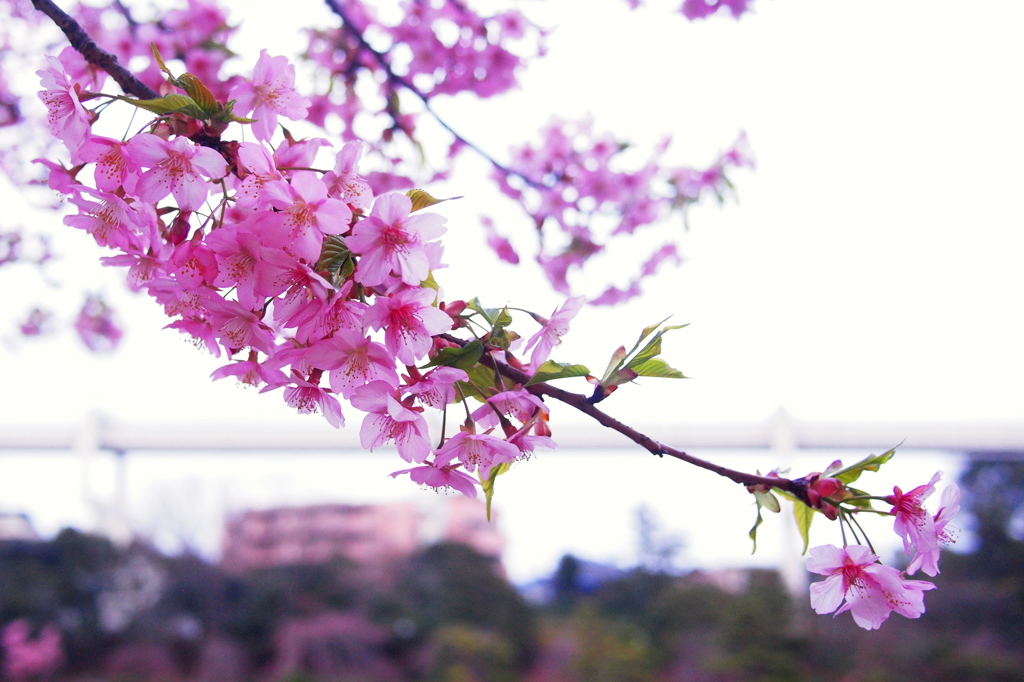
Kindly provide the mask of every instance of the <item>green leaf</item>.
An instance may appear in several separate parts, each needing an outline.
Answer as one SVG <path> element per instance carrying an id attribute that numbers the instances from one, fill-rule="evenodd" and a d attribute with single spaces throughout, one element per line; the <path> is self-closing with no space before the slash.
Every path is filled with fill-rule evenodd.
<path id="1" fill-rule="evenodd" d="M 558 363 L 550 360 L 548 360 L 538 368 L 526 385 L 527 386 L 558 379 L 586 376 L 590 374 L 589 369 L 583 365 Z"/>
<path id="2" fill-rule="evenodd" d="M 115 98 L 147 111 L 162 115 L 181 113 L 197 119 L 203 119 L 207 117 L 201 107 L 190 96 L 172 93 L 156 99 L 143 100 L 122 96 L 115 96 Z"/>
<path id="3" fill-rule="evenodd" d="M 172 76 L 172 74 L 166 65 L 157 47 L 156 43 L 151 43 L 151 51 L 157 64 L 159 69 L 170 77 Z"/>
<path id="4" fill-rule="evenodd" d="M 412 207 L 411 212 L 415 212 L 428 207 L 447 201 L 459 199 L 463 197 L 452 197 L 445 199 L 437 199 L 425 191 L 420 189 L 412 189 L 406 192 L 406 196 L 412 201 Z"/>
<path id="5" fill-rule="evenodd" d="M 833 477 L 839 480 L 845 484 L 849 484 L 858 479 L 861 474 L 866 471 L 870 471 L 877 472 L 881 466 L 890 460 L 895 454 L 895 448 L 893 448 L 880 455 L 873 455 L 869 456 L 857 463 L 834 474 Z"/>
<path id="6" fill-rule="evenodd" d="M 806 554 L 809 547 L 809 530 L 813 520 L 814 510 L 803 503 L 798 501 L 794 503 L 793 509 L 796 525 L 804 544 L 802 554 Z"/>
<path id="7" fill-rule="evenodd" d="M 483 355 L 484 347 L 480 341 L 475 340 L 460 348 L 441 348 L 425 367 L 429 367 L 441 365 L 462 369 L 467 371 L 475 365 Z"/>
<path id="8" fill-rule="evenodd" d="M 494 322 L 494 328 L 501 328 L 508 327 L 513 321 L 507 307 L 504 307 L 498 314 Z"/>
<path id="9" fill-rule="evenodd" d="M 757 510 L 757 514 L 755 522 L 748 534 L 753 543 L 752 554 L 756 553 L 757 545 L 756 535 L 758 527 L 763 523 L 763 518 L 761 512 L 761 505 L 758 501 L 756 505 Z"/>
<path id="10" fill-rule="evenodd" d="M 500 309 L 484 309 L 476 296 L 466 304 L 468 308 L 483 316 L 489 326 L 493 327 L 498 314 L 500 313 Z"/>
<path id="11" fill-rule="evenodd" d="M 647 327 L 643 329 L 639 338 L 632 348 L 626 355 L 630 356 L 639 348 L 641 343 L 656 329 L 670 318 L 670 316 L 658 323 Z"/>
<path id="12" fill-rule="evenodd" d="M 343 237 L 336 235 L 330 235 L 325 238 L 321 249 L 321 253 L 315 267 L 319 271 L 326 271 L 335 272 L 341 269 L 346 260 L 350 260 L 352 255 L 346 245 Z"/>
<path id="13" fill-rule="evenodd" d="M 506 329 L 500 326 L 495 326 L 492 332 L 486 334 L 484 338 L 488 345 L 503 350 L 508 350 L 514 341 L 520 338 L 517 333 Z"/>
<path id="14" fill-rule="evenodd" d="M 465 397 L 473 397 L 483 402 L 493 393 L 486 393 L 487 390 L 493 388 L 495 381 L 495 375 L 493 370 L 480 364 L 476 364 L 465 370 L 468 375 L 468 380 L 464 382 L 461 381 L 456 384 L 462 392 Z M 476 390 L 478 386 L 481 390 Z"/>
<path id="15" fill-rule="evenodd" d="M 203 119 L 212 119 L 222 112 L 223 108 L 208 88 L 203 84 L 199 78 L 190 73 L 184 73 L 181 77 L 168 80 L 174 85 L 178 87 L 188 94 L 204 114 Z"/>
<path id="16" fill-rule="evenodd" d="M 439 284 L 438 284 L 433 276 L 433 271 L 430 271 L 426 279 L 421 282 L 421 288 L 428 288 L 433 290 L 436 292 L 440 290 Z"/>
<path id="17" fill-rule="evenodd" d="M 498 476 L 507 472 L 511 467 L 511 463 L 505 462 L 491 468 L 488 478 L 485 480 L 481 478 L 481 482 L 486 498 L 486 508 L 487 520 L 491 521 L 491 506 L 496 480 Z"/>
<path id="18" fill-rule="evenodd" d="M 771 491 L 757 491 L 753 493 L 759 505 L 763 506 L 773 513 L 778 513 L 782 510 L 780 504 L 777 498 L 773 495 Z"/>
<path id="19" fill-rule="evenodd" d="M 637 375 L 642 376 L 665 378 L 686 378 L 682 372 L 671 367 L 663 360 L 659 358 L 652 358 L 638 365 L 629 362 L 628 368 L 636 372 Z"/>
<path id="20" fill-rule="evenodd" d="M 658 331 L 655 335 L 640 352 L 627 363 L 626 367 L 634 369 L 648 360 L 655 357 L 661 353 L 661 339 L 664 334 L 669 331 L 686 327 L 688 324 L 665 327 Z"/>

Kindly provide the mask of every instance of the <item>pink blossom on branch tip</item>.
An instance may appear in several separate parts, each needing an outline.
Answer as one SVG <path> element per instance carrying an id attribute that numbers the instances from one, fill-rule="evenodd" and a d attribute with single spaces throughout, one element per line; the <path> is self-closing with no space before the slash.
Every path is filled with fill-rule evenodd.
<path id="1" fill-rule="evenodd" d="M 567 299 L 560 307 L 555 310 L 550 319 L 534 316 L 542 325 L 541 329 L 530 338 L 524 347 L 524 352 L 533 350 L 530 361 L 531 366 L 535 369 L 539 367 L 548 359 L 554 347 L 561 343 L 561 339 L 569 330 L 569 324 L 585 303 L 585 297 L 578 296 Z"/>
<path id="2" fill-rule="evenodd" d="M 446 488 L 458 491 L 470 498 L 476 498 L 478 493 L 477 488 L 479 484 L 477 480 L 459 470 L 460 463 L 441 465 L 436 462 L 426 462 L 420 466 L 394 472 L 389 475 L 393 478 L 407 473 L 413 482 L 438 489 Z"/>
<path id="3" fill-rule="evenodd" d="M 810 591 L 812 608 L 819 614 L 850 612 L 856 624 L 865 629 L 878 629 L 893 611 L 908 618 L 918 618 L 925 612 L 923 592 L 935 588 L 934 584 L 924 581 L 905 579 L 897 569 L 877 563 L 878 559 L 867 547 L 856 545 L 840 548 L 830 545 L 811 548 L 806 564 L 809 571 L 827 576 L 825 580 L 811 584 Z"/>

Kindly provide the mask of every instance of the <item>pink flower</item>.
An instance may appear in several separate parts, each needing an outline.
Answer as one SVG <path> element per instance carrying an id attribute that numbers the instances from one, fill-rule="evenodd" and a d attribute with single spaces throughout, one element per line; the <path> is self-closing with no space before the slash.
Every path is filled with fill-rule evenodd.
<path id="1" fill-rule="evenodd" d="M 380 344 L 372 341 L 360 332 L 350 329 L 342 329 L 330 338 L 319 340 L 303 351 L 303 356 L 312 366 L 329 371 L 330 388 L 348 399 L 355 389 L 373 381 L 383 381 L 393 388 L 398 386 L 398 381 L 394 357 Z"/>
<path id="2" fill-rule="evenodd" d="M 405 387 L 406 391 L 415 395 L 424 404 L 438 409 L 442 409 L 457 398 L 455 383 L 469 380 L 466 372 L 458 368 L 441 366 L 433 369 Z"/>
<path id="3" fill-rule="evenodd" d="M 521 388 L 498 393 L 487 399 L 487 403 L 473 412 L 472 419 L 478 424 L 485 428 L 496 427 L 499 423 L 497 413 L 512 418 L 524 424 L 533 417 L 538 410 L 546 414 L 548 409 L 541 399 Z"/>
<path id="4" fill-rule="evenodd" d="M 57 58 L 50 56 L 46 58 L 49 65 L 46 71 L 38 71 L 44 90 L 38 94 L 48 110 L 47 121 L 51 133 L 65 144 L 71 152 L 73 161 L 77 162 L 79 149 L 87 137 L 90 124 L 90 114 L 79 101 L 79 86 L 72 83 L 65 71 L 63 65 Z"/>
<path id="5" fill-rule="evenodd" d="M 928 484 L 917 487 L 904 494 L 899 487 L 894 487 L 893 495 L 886 497 L 886 501 L 893 506 L 891 512 L 895 517 L 894 530 L 902 538 L 907 555 L 938 554 L 939 550 L 938 539 L 934 519 L 924 507 L 924 502 L 934 491 L 935 485 L 941 477 L 941 472 L 936 472 Z M 939 570 L 929 560 L 925 569 L 928 574 L 934 576 Z M 915 567 L 912 574 L 923 562 L 917 562 L 915 558 L 911 565 Z"/>
<path id="6" fill-rule="evenodd" d="M 363 315 L 368 306 L 360 301 L 348 299 L 353 285 L 350 279 L 333 296 L 329 301 L 325 302 L 313 298 L 289 319 L 289 325 L 296 327 L 295 338 L 301 343 L 308 343 L 327 337 L 341 329 L 349 329 L 361 332 L 363 327 Z"/>
<path id="7" fill-rule="evenodd" d="M 264 145 L 250 142 L 241 142 L 238 148 L 238 157 L 248 174 L 238 183 L 235 197 L 238 205 L 247 208 L 256 208 L 259 200 L 262 189 L 267 183 L 283 179 L 281 173 L 277 171 L 273 157 Z"/>
<path id="8" fill-rule="evenodd" d="M 255 352 L 251 351 L 249 360 L 232 362 L 215 370 L 210 375 L 212 380 L 218 380 L 230 376 L 236 377 L 239 383 L 250 386 L 259 387 L 264 384 L 272 383 L 277 386 L 287 382 L 285 375 L 280 371 L 269 369 L 255 359 Z"/>
<path id="9" fill-rule="evenodd" d="M 347 142 L 336 155 L 336 164 L 334 169 L 324 175 L 323 179 L 331 194 L 355 209 L 364 210 L 369 209 L 373 200 L 373 193 L 367 182 L 357 174 L 357 165 L 362 152 L 362 144 L 358 142 Z"/>
<path id="10" fill-rule="evenodd" d="M 285 384 L 284 399 L 287 404 L 303 414 L 310 414 L 320 411 L 330 424 L 336 428 L 343 427 L 345 423 L 339 400 L 318 384 L 320 372 L 315 372 L 310 380 L 305 379 L 297 372 L 293 370 L 291 378 L 283 382 L 271 384 L 261 389 L 260 393 L 271 391 Z"/>
<path id="11" fill-rule="evenodd" d="M 67 225 L 87 231 L 100 246 L 110 247 L 126 251 L 147 249 L 150 244 L 149 234 L 150 216 L 155 223 L 155 215 L 150 214 L 144 215 L 135 210 L 142 205 L 137 202 L 130 205 L 117 195 L 82 187 L 80 192 L 70 198 L 71 203 L 79 207 L 80 211 L 78 215 L 64 217 L 64 221 Z M 95 201 L 85 195 L 95 197 Z"/>
<path id="12" fill-rule="evenodd" d="M 829 577 L 810 586 L 812 608 L 819 614 L 850 612 L 858 626 L 869 630 L 879 628 L 893 611 L 908 618 L 918 618 L 924 612 L 923 591 L 934 589 L 934 584 L 924 581 L 906 580 L 898 570 L 877 563 L 878 558 L 865 546 L 852 545 L 842 549 L 829 545 L 812 548 L 807 563 L 807 570 Z"/>
<path id="13" fill-rule="evenodd" d="M 202 301 L 207 321 L 216 337 L 229 352 L 248 347 L 269 354 L 274 351 L 274 334 L 262 321 L 258 315 L 235 302 L 225 300 L 217 293 L 204 291 Z"/>
<path id="14" fill-rule="evenodd" d="M 324 235 L 336 235 L 347 231 L 352 217 L 352 212 L 343 201 L 328 197 L 327 185 L 313 171 L 299 171 L 294 173 L 289 182 L 277 181 L 267 183 L 263 190 L 262 199 L 283 213 L 285 226 L 290 240 L 294 240 L 309 232 L 314 233 L 317 250 L 312 260 L 319 256 L 319 247 Z"/>
<path id="15" fill-rule="evenodd" d="M 394 478 L 403 474 L 409 474 L 411 480 L 416 483 L 436 488 L 451 488 L 463 493 L 468 497 L 473 498 L 477 497 L 477 489 L 478 481 L 457 469 L 462 465 L 457 463 L 453 465 L 439 465 L 435 462 L 425 462 L 423 465 L 409 469 L 394 472 L 390 476 Z"/>
<path id="16" fill-rule="evenodd" d="M 116 349 L 123 334 L 113 318 L 113 310 L 109 307 L 98 297 L 91 296 L 86 300 L 75 321 L 74 326 L 80 338 L 89 350 L 96 352 L 110 352 Z"/>
<path id="17" fill-rule="evenodd" d="M 487 246 L 492 249 L 499 259 L 513 265 L 519 264 L 520 260 L 518 255 L 508 239 L 498 234 L 491 219 L 485 216 L 481 216 L 481 223 L 484 229 Z"/>
<path id="18" fill-rule="evenodd" d="M 688 20 L 702 19 L 707 17 L 716 12 L 723 7 L 728 8 L 732 14 L 733 18 L 738 19 L 744 12 L 748 11 L 748 4 L 753 0 L 685 0 L 682 5 L 680 11 Z"/>
<path id="19" fill-rule="evenodd" d="M 430 305 L 437 295 L 432 289 L 408 289 L 385 297 L 377 297 L 375 304 L 364 314 L 364 323 L 368 328 L 385 330 L 385 344 L 388 350 L 406 365 L 411 365 L 427 354 L 431 346 L 431 337 L 449 330 L 452 325 L 452 318 L 442 311 Z"/>
<path id="20" fill-rule="evenodd" d="M 956 529 L 949 526 L 949 522 L 959 510 L 960 491 L 957 485 L 951 484 L 943 490 L 940 509 L 933 518 L 932 522 L 935 538 L 934 546 L 926 550 L 920 550 L 908 566 L 907 573 L 912 574 L 919 568 L 929 575 L 934 576 L 939 573 L 938 562 L 942 548 L 956 541 Z"/>
<path id="21" fill-rule="evenodd" d="M 221 179 L 227 172 L 227 165 L 223 157 L 212 149 L 195 145 L 183 136 L 168 142 L 154 134 L 142 133 L 132 138 L 128 144 L 128 156 L 139 166 L 149 168 L 140 178 L 136 187 L 137 196 L 144 201 L 156 203 L 171 193 L 180 208 L 188 210 L 197 210 L 207 198 L 209 187 L 203 176 L 213 179 Z"/>
<path id="22" fill-rule="evenodd" d="M 123 185 L 127 192 L 133 193 L 135 189 L 135 184 L 141 171 L 136 164 L 127 154 L 127 143 L 109 138 L 97 136 L 89 136 L 80 149 L 82 160 L 96 163 L 94 178 L 97 189 L 113 193 Z"/>
<path id="23" fill-rule="evenodd" d="M 561 338 L 569 331 L 569 323 L 576 315 L 582 307 L 586 297 L 578 296 L 569 299 L 553 313 L 551 319 L 546 319 L 539 316 L 534 317 L 542 324 L 542 328 L 530 338 L 524 348 L 524 352 L 534 349 L 530 360 L 530 364 L 535 370 L 548 359 L 553 348 L 561 343 Z"/>
<path id="24" fill-rule="evenodd" d="M 397 399 L 394 388 L 383 381 L 375 381 L 355 389 L 350 398 L 351 404 L 356 408 L 368 413 L 361 426 L 360 439 L 363 447 L 371 450 L 394 440 L 400 456 L 408 462 L 423 462 L 428 457 L 431 449 L 427 425 L 421 413 L 406 406 Z"/>
<path id="25" fill-rule="evenodd" d="M 356 281 L 365 286 L 374 286 L 384 283 L 393 272 L 408 286 L 417 286 L 428 277 L 431 268 L 436 266 L 425 244 L 446 232 L 444 217 L 434 214 L 410 215 L 412 204 L 407 196 L 391 192 L 376 199 L 369 217 L 356 225 L 346 240 L 347 247 L 360 257 L 355 276 Z"/>
<path id="26" fill-rule="evenodd" d="M 239 116 L 252 113 L 256 121 L 253 125 L 253 131 L 256 138 L 262 141 L 270 141 L 276 128 L 279 114 L 294 121 L 304 119 L 310 102 L 295 91 L 295 69 L 284 56 L 271 57 L 265 48 L 261 53 L 254 70 L 252 81 L 240 84 L 231 91 L 230 97 L 237 101 L 234 110 Z"/>
<path id="27" fill-rule="evenodd" d="M 436 453 L 435 462 L 447 464 L 454 460 L 461 461 L 466 471 L 472 472 L 478 469 L 482 478 L 487 479 L 492 467 L 504 463 L 514 462 L 520 454 L 519 448 L 505 440 L 486 434 L 478 434 L 471 430 L 462 430 L 447 441 Z"/>

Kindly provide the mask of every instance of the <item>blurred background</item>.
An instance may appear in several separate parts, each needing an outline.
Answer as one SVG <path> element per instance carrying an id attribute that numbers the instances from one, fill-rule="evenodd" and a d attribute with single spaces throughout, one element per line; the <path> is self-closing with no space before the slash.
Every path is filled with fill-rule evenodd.
<path id="1" fill-rule="evenodd" d="M 523 7 L 534 21 L 553 28 L 548 56 L 523 73 L 521 89 L 486 102 L 464 97 L 435 103 L 448 122 L 499 157 L 556 116 L 593 119 L 645 149 L 670 132 L 678 163 L 708 164 L 745 129 L 758 167 L 735 175 L 736 199 L 691 209 L 680 269 L 663 271 L 627 306 L 584 309 L 554 359 L 601 368 L 613 350 L 667 315 L 690 326 L 666 335 L 664 358 L 692 379 L 625 386 L 605 403 L 608 412 L 658 439 L 737 469 L 807 473 L 901 445 L 893 462 L 860 482 L 876 495 L 923 485 L 938 469 L 965 490 L 959 540 L 945 556 L 920 622 L 893 616 L 877 634 L 810 612 L 799 544 L 786 510 L 760 527 L 756 555 L 747 536 L 756 512 L 746 491 L 711 474 L 649 456 L 556 406 L 550 422 L 562 449 L 522 463 L 499 481 L 492 523 L 474 502 L 424 491 L 387 475 L 404 464 L 389 450 L 361 453 L 354 425 L 338 433 L 317 417 L 294 415 L 276 393 L 261 395 L 207 377 L 221 363 L 183 342 L 152 302 L 124 292 L 119 271 L 95 267 L 100 250 L 3 186 L 11 223 L 51 224 L 55 260 L 42 269 L 0 268 L 3 393 L 0 421 L 0 621 L 9 679 L 232 680 L 650 680 L 845 679 L 1024 680 L 1024 380 L 1020 209 L 1022 5 L 1006 0 L 975 8 L 953 3 L 863 1 L 854 7 L 802 0 L 758 0 L 739 22 L 721 15 L 690 24 L 671 2 L 649 2 L 633 13 L 619 0 L 580 5 L 552 0 Z M 502 198 L 482 181 L 487 164 L 467 159 L 433 194 L 466 198 L 439 206 L 447 217 L 445 293 L 548 313 L 561 303 L 532 263 L 509 267 L 484 251 L 478 215 L 500 211 Z M 69 334 L 26 340 L 13 331 L 38 300 L 70 310 L 81 287 L 103 294 L 126 331 L 115 354 L 89 353 Z M 269 2 L 234 4 L 232 18 L 243 26 L 236 49 L 252 61 L 270 37 L 281 55 L 301 50 L 300 26 L 333 22 L 318 2 L 286 15 Z M 867 528 L 884 559 L 899 563 L 902 549 L 887 519 Z M 611 255 L 606 266 L 573 283 L 586 294 L 623 280 Z M 503 227 L 519 245 L 531 242 L 530 227 L 516 214 Z M 818 519 L 810 544 L 839 543 L 839 529 Z"/>

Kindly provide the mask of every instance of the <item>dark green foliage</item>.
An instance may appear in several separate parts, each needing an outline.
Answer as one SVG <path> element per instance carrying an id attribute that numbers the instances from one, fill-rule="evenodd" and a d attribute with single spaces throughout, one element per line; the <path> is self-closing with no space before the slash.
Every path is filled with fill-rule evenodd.
<path id="1" fill-rule="evenodd" d="M 399 576 L 397 592 L 408 606 L 408 617 L 412 619 L 421 633 L 428 634 L 445 624 L 461 624 L 491 632 L 507 640 L 513 648 L 516 665 L 523 665 L 533 656 L 535 645 L 535 618 L 531 610 L 519 594 L 505 579 L 498 575 L 489 560 L 463 544 L 443 543 L 429 547 L 411 558 Z"/>

